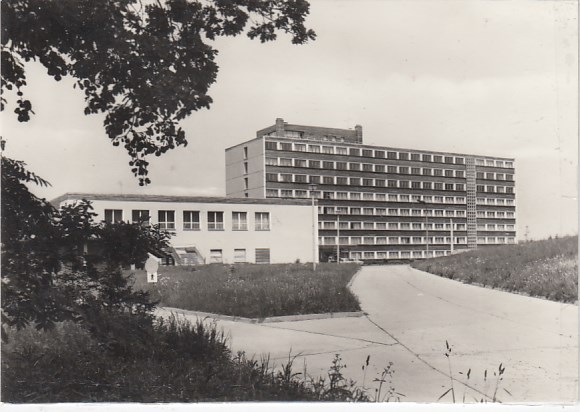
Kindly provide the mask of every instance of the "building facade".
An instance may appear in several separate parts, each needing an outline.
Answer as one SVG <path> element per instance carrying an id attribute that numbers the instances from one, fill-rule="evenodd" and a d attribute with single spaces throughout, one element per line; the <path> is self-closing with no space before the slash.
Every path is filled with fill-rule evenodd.
<path id="1" fill-rule="evenodd" d="M 367 260 L 402 260 L 441 256 L 468 249 L 516 242 L 515 159 L 464 154 L 372 146 L 363 144 L 362 127 L 358 125 L 352 130 L 293 125 L 277 119 L 275 125 L 258 131 L 256 138 L 226 149 L 226 195 L 235 197 L 269 199 L 300 199 L 315 198 L 317 203 L 320 253 L 321 261 L 336 256 Z"/>
<path id="2" fill-rule="evenodd" d="M 86 194 L 80 193 L 68 193 L 54 200 L 53 204 L 60 206 L 77 202 L 83 199 L 91 201 L 97 220 L 110 222 L 123 221 L 145 224 L 158 224 L 160 228 L 172 233 L 170 252 L 176 264 L 229 263 L 292 263 L 297 261 L 310 262 L 317 258 L 317 214 L 313 212 L 310 200 L 248 199 L 176 196 Z"/>

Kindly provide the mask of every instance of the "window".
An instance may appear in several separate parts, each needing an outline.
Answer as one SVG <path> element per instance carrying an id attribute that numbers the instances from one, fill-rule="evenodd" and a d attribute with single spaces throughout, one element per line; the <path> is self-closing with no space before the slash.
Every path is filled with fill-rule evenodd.
<path id="1" fill-rule="evenodd" d="M 353 230 L 358 230 L 362 229 L 362 223 L 360 222 L 351 222 L 350 224 L 350 228 Z"/>
<path id="2" fill-rule="evenodd" d="M 110 223 L 114 223 L 121 222 L 123 219 L 123 211 L 119 209 L 105 209 L 105 222 Z"/>
<path id="3" fill-rule="evenodd" d="M 334 184 L 334 177 L 332 176 L 324 176 L 323 179 L 323 184 L 327 184 L 331 185 Z"/>
<path id="4" fill-rule="evenodd" d="M 267 189 L 267 197 L 270 198 L 274 197 L 278 197 L 279 195 L 278 189 Z"/>
<path id="5" fill-rule="evenodd" d="M 247 262 L 246 253 L 246 249 L 234 249 L 234 263 L 245 263 Z"/>
<path id="6" fill-rule="evenodd" d="M 294 182 L 299 183 L 306 183 L 307 181 L 307 176 L 305 175 L 295 175 L 294 178 Z"/>
<path id="7" fill-rule="evenodd" d="M 266 181 L 273 182 L 277 182 L 278 180 L 278 174 L 274 173 L 266 173 Z"/>
<path id="8" fill-rule="evenodd" d="M 431 190 L 432 188 L 432 182 L 423 182 L 423 189 Z"/>
<path id="9" fill-rule="evenodd" d="M 295 144 L 294 147 L 295 151 L 304 152 L 306 151 L 306 145 L 304 144 Z"/>
<path id="10" fill-rule="evenodd" d="M 350 195 L 350 199 L 353 200 L 361 200 L 361 193 L 355 192 L 351 192 Z"/>
<path id="11" fill-rule="evenodd" d="M 443 190 L 443 183 L 437 182 L 435 183 L 434 184 L 434 189 L 437 190 Z"/>
<path id="12" fill-rule="evenodd" d="M 211 249 L 210 252 L 210 263 L 223 263 L 223 256 L 222 249 Z"/>
<path id="13" fill-rule="evenodd" d="M 434 175 L 437 176 L 443 176 L 443 169 L 434 169 Z"/>
<path id="14" fill-rule="evenodd" d="M 273 142 L 267 141 L 266 140 L 265 145 L 266 150 L 277 150 L 277 142 Z"/>
<path id="15" fill-rule="evenodd" d="M 286 158 L 280 158 L 279 161 L 280 166 L 293 166 L 292 159 Z"/>
<path id="16" fill-rule="evenodd" d="M 351 214 L 354 215 L 360 215 L 361 213 L 361 208 L 351 208 L 350 211 Z"/>
<path id="17" fill-rule="evenodd" d="M 363 164 L 363 171 L 372 172 L 374 169 L 373 164 Z"/>
<path id="18" fill-rule="evenodd" d="M 407 167 L 399 167 L 399 173 L 402 174 L 408 174 L 409 172 L 409 168 Z"/>
<path id="19" fill-rule="evenodd" d="M 316 153 L 320 153 L 321 151 L 321 147 L 317 145 L 309 145 L 309 147 L 308 148 L 310 152 Z"/>
<path id="20" fill-rule="evenodd" d="M 388 173 L 397 173 L 397 167 L 395 166 L 388 166 L 387 169 Z"/>
<path id="21" fill-rule="evenodd" d="M 373 151 L 369 149 L 363 149 L 362 152 L 362 156 L 367 157 L 373 157 Z"/>
<path id="22" fill-rule="evenodd" d="M 307 167 L 307 161 L 303 159 L 295 159 L 294 162 L 295 167 L 301 167 L 303 168 Z"/>
<path id="23" fill-rule="evenodd" d="M 408 160 L 409 158 L 409 153 L 404 152 L 400 152 L 399 155 L 399 159 L 402 160 Z"/>
<path id="24" fill-rule="evenodd" d="M 389 222 L 388 225 L 388 229 L 391 230 L 397 230 L 398 228 L 398 223 L 394 222 Z"/>
<path id="25" fill-rule="evenodd" d="M 375 199 L 378 201 L 386 201 L 386 195 L 384 194 L 376 193 L 375 195 Z M 382 179 L 383 184 L 381 185 L 379 183 L 378 184 L 379 180 L 377 180 L 377 186 L 383 186 L 385 181 L 383 180 Z"/>
<path id="26" fill-rule="evenodd" d="M 292 174 L 280 174 L 280 181 L 282 182 L 286 182 L 291 183 L 292 181 Z"/>
<path id="27" fill-rule="evenodd" d="M 337 192 L 336 194 L 336 198 L 341 200 L 345 200 L 348 199 L 348 193 L 346 192 Z"/>
<path id="28" fill-rule="evenodd" d="M 445 170 L 444 172 L 446 177 L 453 177 L 453 170 Z"/>
<path id="29" fill-rule="evenodd" d="M 309 160 L 308 163 L 310 168 L 320 168 L 321 163 L 319 162 L 321 161 L 313 160 Z"/>
<path id="30" fill-rule="evenodd" d="M 336 162 L 336 169 L 341 170 L 347 170 L 347 162 Z"/>
<path id="31" fill-rule="evenodd" d="M 344 177 L 337 177 L 337 185 L 348 185 L 348 178 Z"/>
<path id="32" fill-rule="evenodd" d="M 420 154 L 416 153 L 412 153 L 411 156 L 411 160 L 416 161 L 420 161 L 421 159 L 421 158 Z"/>
<path id="33" fill-rule="evenodd" d="M 458 164 L 463 164 L 465 163 L 465 159 L 461 157 L 456 157 L 455 159 L 455 163 Z"/>
<path id="34" fill-rule="evenodd" d="M 405 222 L 401 222 L 403 223 L 400 223 L 400 229 L 403 230 L 409 230 L 410 228 L 410 223 Z"/>
<path id="35" fill-rule="evenodd" d="M 334 169 L 334 162 L 332 161 L 323 161 L 322 165 L 324 169 Z"/>
<path id="36" fill-rule="evenodd" d="M 374 186 L 374 184 L 373 179 L 368 178 L 364 178 L 362 181 L 362 185 L 365 186 Z"/>
<path id="37" fill-rule="evenodd" d="M 336 207 L 336 214 L 339 214 L 344 215 L 348 214 L 348 207 Z"/>
<path id="38" fill-rule="evenodd" d="M 375 185 L 378 187 L 385 187 L 386 183 L 386 180 L 382 179 L 375 179 Z"/>
<path id="39" fill-rule="evenodd" d="M 375 237 L 367 236 L 363 238 L 364 245 L 365 244 L 374 244 Z M 366 251 L 365 253 L 367 253 Z"/>
<path id="40" fill-rule="evenodd" d="M 183 211 L 183 230 L 200 230 L 200 212 L 198 211 Z"/>
<path id="41" fill-rule="evenodd" d="M 383 172 L 385 172 L 385 166 L 383 165 L 375 165 L 375 172 L 385 173 Z"/>
<path id="42" fill-rule="evenodd" d="M 347 155 L 348 153 L 347 148 L 343 147 L 336 147 L 336 154 L 339 155 Z"/>
<path id="43" fill-rule="evenodd" d="M 375 153 L 375 158 L 385 158 L 385 152 L 381 150 L 375 150 L 374 155 Z"/>
<path id="44" fill-rule="evenodd" d="M 417 167 L 412 167 L 411 170 L 411 174 L 419 175 L 421 173 L 421 169 Z"/>
<path id="45" fill-rule="evenodd" d="M 363 211 L 364 215 L 373 215 L 374 213 L 374 212 L 373 208 L 364 208 Z"/>
<path id="46" fill-rule="evenodd" d="M 150 218 L 149 211 L 149 210 L 132 210 L 132 223 L 135 224 L 140 224 L 145 226 L 149 225 Z"/>
<path id="47" fill-rule="evenodd" d="M 388 210 L 388 214 L 392 216 L 397 215 L 398 215 L 398 209 L 391 208 L 389 209 Z"/>
<path id="48" fill-rule="evenodd" d="M 435 155 L 433 161 L 438 163 L 442 163 L 443 161 L 443 157 L 439 155 Z"/>
<path id="49" fill-rule="evenodd" d="M 265 161 L 266 165 L 271 166 L 277 166 L 278 164 L 278 159 L 276 158 L 270 157 L 266 157 Z"/>
<path id="50" fill-rule="evenodd" d="M 397 159 L 397 152 L 392 151 L 388 151 L 387 154 L 387 158 L 390 159 Z"/>
<path id="51" fill-rule="evenodd" d="M 460 178 L 464 178 L 464 171 L 458 170 L 456 170 L 455 173 L 455 177 Z"/>
<path id="52" fill-rule="evenodd" d="M 382 245 L 387 244 L 387 237 L 380 236 L 382 237 L 376 237 L 376 244 Z"/>
<path id="53" fill-rule="evenodd" d="M 425 162 L 431 162 L 432 160 L 432 156 L 427 154 L 423 154 L 422 156 L 422 160 Z"/>
<path id="54" fill-rule="evenodd" d="M 376 208 L 376 214 L 380 216 L 385 216 L 386 214 L 387 213 L 385 208 Z"/>
<path id="55" fill-rule="evenodd" d="M 363 193 L 363 200 L 374 200 L 374 194 L 372 193 Z"/>
<path id="56" fill-rule="evenodd" d="M 350 240 L 350 244 L 353 245 L 357 245 L 361 244 L 361 237 L 351 237 Z"/>
<path id="57" fill-rule="evenodd" d="M 399 196 L 399 200 L 402 202 L 408 202 L 410 201 L 410 197 L 411 196 L 402 194 Z"/>
<path id="58" fill-rule="evenodd" d="M 324 193 L 323 191 L 323 198 L 326 199 L 333 199 L 334 197 L 334 192 L 329 192 L 325 191 Z"/>
<path id="59" fill-rule="evenodd" d="M 322 152 L 326 154 L 334 154 L 334 148 L 331 146 L 323 146 L 322 148 Z"/>
<path id="60" fill-rule="evenodd" d="M 232 230 L 237 231 L 246 231 L 247 229 L 247 213 L 245 212 L 232 212 Z"/>
<path id="61" fill-rule="evenodd" d="M 413 189 L 421 189 L 421 182 L 413 181 L 411 184 Z"/>
<path id="62" fill-rule="evenodd" d="M 269 264 L 270 262 L 270 249 L 268 248 L 256 248 L 255 251 L 255 258 L 256 264 Z"/>
<path id="63" fill-rule="evenodd" d="M 359 178 L 350 178 L 350 185 L 359 186 L 360 186 L 361 182 L 361 179 Z"/>
<path id="64" fill-rule="evenodd" d="M 208 211 L 208 230 L 213 231 L 224 230 L 224 223 L 223 212 L 213 211 Z"/>
<path id="65" fill-rule="evenodd" d="M 321 177 L 319 176 L 310 176 L 310 183 L 313 184 L 319 184 L 321 181 Z"/>
<path id="66" fill-rule="evenodd" d="M 511 194 L 515 193 L 514 192 L 514 188 L 512 187 L 506 187 L 506 193 Z"/>
<path id="67" fill-rule="evenodd" d="M 293 196 L 293 191 L 291 190 L 286 189 L 282 189 L 281 192 L 281 197 L 286 198 L 292 198 Z"/>
<path id="68" fill-rule="evenodd" d="M 350 148 L 349 150 L 349 154 L 352 156 L 360 156 L 360 150 L 355 148 Z"/>
<path id="69" fill-rule="evenodd" d="M 286 151 L 292 151 L 292 144 L 290 143 L 283 143 L 281 142 L 280 144 L 281 150 Z"/>
<path id="70" fill-rule="evenodd" d="M 360 169 L 360 163 L 350 163 L 349 166 L 349 170 L 359 171 Z"/>
<path id="71" fill-rule="evenodd" d="M 511 174 L 506 174 L 505 176 L 505 180 L 509 181 L 513 181 L 513 175 Z"/>
<path id="72" fill-rule="evenodd" d="M 446 156 L 444 160 L 445 160 L 445 164 L 446 163 L 452 164 L 453 162 L 453 157 L 447 156 Z"/>
<path id="73" fill-rule="evenodd" d="M 461 184 L 455 184 L 455 190 L 460 191 L 465 191 L 465 185 Z"/>
<path id="74" fill-rule="evenodd" d="M 171 210 L 159 210 L 158 213 L 158 222 L 160 229 L 175 229 L 175 212 Z"/>
<path id="75" fill-rule="evenodd" d="M 247 190 L 248 188 L 249 181 L 247 177 L 246 176 L 243 180 L 244 184 L 244 189 Z"/>
<path id="76" fill-rule="evenodd" d="M 409 181 L 400 181 L 399 183 L 399 187 L 402 188 L 409 188 Z"/>
<path id="77" fill-rule="evenodd" d="M 266 231 L 270 230 L 270 223 L 269 212 L 256 212 L 255 215 L 255 230 L 258 231 Z"/>

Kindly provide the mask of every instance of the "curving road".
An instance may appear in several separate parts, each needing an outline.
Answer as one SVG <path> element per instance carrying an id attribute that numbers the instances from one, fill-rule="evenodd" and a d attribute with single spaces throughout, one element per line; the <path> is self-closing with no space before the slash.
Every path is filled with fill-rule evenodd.
<path id="1" fill-rule="evenodd" d="M 464 284 L 421 272 L 404 265 L 363 266 L 353 282 L 352 289 L 358 296 L 366 316 L 357 318 L 342 318 L 261 324 L 219 321 L 220 325 L 230 334 L 233 349 L 257 355 L 268 353 L 278 365 L 287 361 L 289 354 L 299 355 L 294 364 L 297 371 L 302 372 L 305 364 L 309 376 L 325 375 L 335 354 L 339 354 L 347 367 L 342 372 L 374 392 L 379 383 L 373 381 L 391 361 L 394 369 L 393 385 L 397 391 L 404 394 L 403 401 L 434 402 L 443 394 L 442 402 L 453 402 L 453 393 L 446 391 L 453 385 L 456 401 L 474 402 L 495 397 L 507 403 L 538 402 L 571 403 L 578 399 L 578 306 L 547 301 Z M 498 383 L 498 370 L 500 363 L 506 370 Z M 448 359 L 447 352 L 446 340 L 452 348 Z M 369 355 L 369 367 L 361 368 Z"/>

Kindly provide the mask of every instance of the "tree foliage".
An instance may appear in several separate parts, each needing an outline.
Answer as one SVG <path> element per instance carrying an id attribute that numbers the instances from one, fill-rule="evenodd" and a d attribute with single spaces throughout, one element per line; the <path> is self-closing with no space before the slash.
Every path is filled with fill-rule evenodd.
<path id="1" fill-rule="evenodd" d="M 114 146 L 123 145 L 130 156 L 130 166 L 142 185 L 149 182 L 146 155 L 159 155 L 178 146 L 186 146 L 187 140 L 178 122 L 193 112 L 210 106 L 212 99 L 208 93 L 209 87 L 215 82 L 218 70 L 215 58 L 218 52 L 211 42 L 221 36 L 237 36 L 245 30 L 250 38 L 263 42 L 275 40 L 280 32 L 289 34 L 296 45 L 315 38 L 315 33 L 304 26 L 305 17 L 309 14 L 309 3 L 305 0 L 6 0 L 1 3 L 2 20 L 1 35 L 2 93 L 2 110 L 5 106 L 7 89 L 17 93 L 15 112 L 19 121 L 28 121 L 33 111 L 32 103 L 24 96 L 26 81 L 25 61 L 39 61 L 56 81 L 70 74 L 75 80 L 75 86 L 83 90 L 86 103 L 85 114 L 105 113 L 104 127 Z"/>
<path id="2" fill-rule="evenodd" d="M 145 227 L 126 223 L 118 224 L 95 223 L 91 204 L 85 201 L 63 207 L 59 211 L 45 200 L 37 197 L 28 190 L 26 183 L 49 184 L 41 178 L 26 170 L 24 163 L 3 157 L 1 167 L 2 291 L 2 324 L 21 328 L 31 323 L 40 329 L 48 329 L 56 322 L 67 320 L 84 322 L 94 331 L 105 331 L 97 326 L 104 313 L 148 313 L 153 307 L 145 293 L 132 291 L 127 278 L 123 276 L 120 267 L 131 263 L 142 265 L 147 257 L 149 251 L 162 249 L 167 246 L 167 235 L 156 227 Z M 89 253 L 92 248 L 98 253 Z"/>

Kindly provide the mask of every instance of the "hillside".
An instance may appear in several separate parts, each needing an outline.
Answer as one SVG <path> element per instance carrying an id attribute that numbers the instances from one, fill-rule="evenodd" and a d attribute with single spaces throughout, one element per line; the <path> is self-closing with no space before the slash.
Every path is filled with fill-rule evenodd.
<path id="1" fill-rule="evenodd" d="M 576 302 L 578 298 L 578 236 L 567 236 L 567 237 L 527 242 L 514 245 L 508 245 L 482 249 L 439 258 L 413 262 L 412 267 L 444 277 L 470 283 L 482 285 L 562 302 Z"/>

